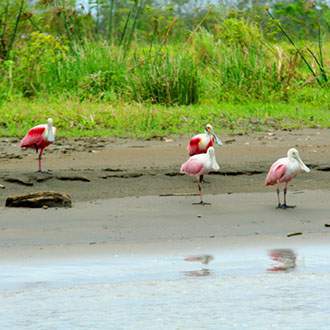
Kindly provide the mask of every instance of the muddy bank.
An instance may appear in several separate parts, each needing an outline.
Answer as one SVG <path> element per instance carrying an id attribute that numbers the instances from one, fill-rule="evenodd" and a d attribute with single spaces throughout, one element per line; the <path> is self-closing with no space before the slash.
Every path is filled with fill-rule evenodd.
<path id="1" fill-rule="evenodd" d="M 36 156 L 31 150 L 21 151 L 18 147 L 19 139 L 0 139 L 0 183 L 6 188 L 0 190 L 0 202 L 2 206 L 7 195 L 18 194 L 46 190 L 67 192 L 72 195 L 74 201 L 84 201 L 129 196 L 160 195 L 194 193 L 196 188 L 191 178 L 179 175 L 179 165 L 187 159 L 186 146 L 188 137 L 168 138 L 160 140 L 140 141 L 126 139 L 100 138 L 67 139 L 59 138 L 55 145 L 49 147 L 45 153 L 44 167 L 51 171 L 41 174 L 36 173 Z M 297 178 L 291 185 L 290 190 L 313 189 L 330 189 L 330 130 L 306 129 L 307 130 L 256 133 L 248 136 L 240 136 L 220 135 L 225 145 L 215 151 L 221 168 L 219 173 L 208 176 L 209 184 L 205 184 L 205 192 L 213 194 L 262 191 L 266 191 L 263 183 L 265 175 L 271 163 L 278 158 L 284 156 L 290 147 L 298 148 L 302 158 L 313 170 L 309 175 L 305 174 Z"/>

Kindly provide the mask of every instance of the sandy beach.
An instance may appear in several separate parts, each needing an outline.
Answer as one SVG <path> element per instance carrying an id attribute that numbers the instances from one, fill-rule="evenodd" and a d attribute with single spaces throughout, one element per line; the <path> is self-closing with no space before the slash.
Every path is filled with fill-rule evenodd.
<path id="1" fill-rule="evenodd" d="M 213 205 L 206 207 L 192 206 L 191 202 L 198 200 L 198 196 L 170 196 L 175 195 L 196 193 L 196 185 L 191 178 L 179 174 L 179 166 L 186 158 L 186 137 L 168 139 L 160 141 L 139 141 L 112 139 L 90 139 L 60 140 L 46 152 L 45 166 L 52 171 L 42 174 L 35 173 L 35 157 L 31 151 L 19 151 L 16 140 L 1 139 L 0 181 L 6 188 L 1 190 L 1 205 L 8 195 L 37 191 L 57 191 L 70 193 L 74 203 L 72 209 L 31 210 L 27 209 L 0 209 L 1 241 L 1 253 L 3 258 L 22 253 L 29 255 L 44 255 L 73 253 L 121 251 L 134 252 L 162 251 L 176 247 L 177 251 L 195 246 L 222 245 L 238 245 L 258 242 L 261 244 L 277 238 L 282 243 L 313 239 L 327 240 L 329 230 L 323 225 L 330 222 L 330 130 L 300 130 L 302 131 L 257 133 L 249 136 L 222 136 L 224 146 L 216 149 L 220 172 L 208 176 L 205 191 Z M 284 155 L 290 146 L 298 148 L 302 158 L 312 169 L 311 173 L 299 176 L 290 184 L 288 199 L 298 207 L 292 210 L 276 210 L 274 189 L 264 187 L 264 178 L 270 164 L 276 159 Z M 290 239 L 285 236 L 291 232 L 301 232 L 304 234 Z M 7 182 L 8 177 L 17 178 L 22 182 Z"/>
<path id="2" fill-rule="evenodd" d="M 327 329 L 329 324 L 327 291 L 323 289 L 330 283 L 328 255 L 330 234 L 330 130 L 302 130 L 304 131 L 258 133 L 248 136 L 222 136 L 224 146 L 216 149 L 220 172 L 208 175 L 205 187 L 205 200 L 213 204 L 208 206 L 192 205 L 198 199 L 196 186 L 191 177 L 179 175 L 180 164 L 186 160 L 186 137 L 146 141 L 114 139 L 61 139 L 48 149 L 45 155 L 45 166 L 50 172 L 37 175 L 35 155 L 30 151 L 22 151 L 17 147 L 18 139 L 0 139 L 0 182 L 5 188 L 0 190 L 0 250 L 1 266 L 0 303 L 5 307 L 0 313 L 0 327 L 14 329 L 137 329 L 287 329 Z M 264 188 L 264 179 L 271 162 L 286 154 L 288 147 L 298 147 L 302 158 L 312 171 L 299 176 L 289 185 L 288 202 L 297 206 L 293 209 L 275 209 L 276 195 L 273 188 Z M 7 196 L 35 191 L 57 191 L 72 194 L 73 208 L 24 209 L 3 207 Z"/>
<path id="3" fill-rule="evenodd" d="M 118 198 L 88 202 L 78 202 L 72 209 L 31 209 L 27 210 L 6 208 L 1 210 L 1 233 L 0 252 L 1 260 L 27 260 L 31 258 L 51 259 L 55 257 L 76 257 L 81 258 L 85 255 L 99 254 L 106 256 L 121 254 L 135 255 L 142 254 L 154 254 L 158 255 L 171 254 L 177 255 L 203 253 L 214 250 L 240 249 L 244 246 L 265 248 L 282 247 L 319 243 L 328 243 L 330 238 L 330 229 L 324 225 L 330 223 L 330 215 L 329 208 L 330 192 L 322 190 L 306 190 L 292 193 L 289 197 L 292 203 L 297 204 L 297 208 L 290 210 L 277 210 L 274 206 L 274 195 L 270 193 L 239 193 L 235 194 L 207 195 L 206 199 L 213 205 L 204 207 L 190 205 L 193 197 L 157 197 L 151 196 Z M 300 235 L 290 237 L 286 235 L 300 232 Z"/>

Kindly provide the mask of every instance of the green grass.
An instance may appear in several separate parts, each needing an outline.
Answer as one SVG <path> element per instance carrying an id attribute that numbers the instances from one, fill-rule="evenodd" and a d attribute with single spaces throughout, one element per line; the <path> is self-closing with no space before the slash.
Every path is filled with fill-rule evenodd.
<path id="1" fill-rule="evenodd" d="M 243 104 L 232 104 L 228 103 L 165 107 L 160 105 L 156 105 L 117 103 L 109 103 L 81 102 L 73 100 L 37 100 L 33 101 L 22 98 L 17 100 L 5 103 L 0 106 L 0 136 L 7 137 L 22 137 L 28 129 L 37 124 L 46 122 L 48 117 L 53 117 L 55 125 L 58 129 L 58 136 L 66 137 L 99 136 L 110 136 L 140 138 L 145 139 L 149 138 L 193 133 L 201 131 L 206 123 L 211 122 L 218 132 L 246 133 L 253 131 L 261 131 L 269 129 L 296 129 L 306 127 L 323 127 L 330 128 L 330 103 L 311 104 L 287 103 L 270 103 L 254 102 Z"/>
<path id="2" fill-rule="evenodd" d="M 62 49 L 58 41 L 41 34 L 35 36 L 37 42 L 22 48 L 21 55 L 16 57 L 16 63 L 9 62 L 0 66 L 4 78 L 0 82 L 0 136 L 23 136 L 30 127 L 45 122 L 48 117 L 53 117 L 59 136 L 111 136 L 141 138 L 148 138 L 200 132 L 206 123 L 210 122 L 220 131 L 239 133 L 272 129 L 290 129 L 306 127 L 330 127 L 330 85 L 319 86 L 297 54 L 286 44 L 273 45 L 263 41 L 249 46 L 232 45 L 216 39 L 204 31 L 198 34 L 187 43 L 148 47 L 139 44 L 124 56 L 122 49 L 99 42 L 90 42 L 79 46 L 77 54 L 64 53 L 60 57 L 53 49 Z M 325 56 L 330 55 L 330 42 L 325 43 Z M 39 43 L 45 39 L 49 44 Z"/>
<path id="3" fill-rule="evenodd" d="M 306 89 L 308 98 L 312 95 L 310 88 L 317 94 L 330 87 L 325 81 L 321 87 L 291 45 L 281 43 L 273 44 L 262 38 L 257 42 L 249 40 L 246 44 L 234 43 L 219 39 L 202 30 L 195 34 L 184 43 L 148 46 L 143 44 L 137 44 L 128 52 L 119 47 L 102 42 L 90 41 L 78 45 L 75 53 L 69 52 L 62 41 L 48 35 L 34 33 L 32 38 L 23 42 L 12 61 L 0 62 L 0 103 L 22 96 L 29 98 L 44 98 L 79 99 L 80 101 L 140 103 L 162 104 L 167 106 L 231 102 L 239 103 L 256 102 L 308 102 L 299 98 Z M 317 61 L 307 52 L 306 57 L 320 80 L 321 73 L 317 68 Z M 324 44 L 324 58 L 328 58 L 330 53 L 330 41 Z M 304 50 L 307 46 L 317 52 L 317 43 L 306 44 Z M 325 71 L 329 72 L 329 63 L 325 60 Z"/>

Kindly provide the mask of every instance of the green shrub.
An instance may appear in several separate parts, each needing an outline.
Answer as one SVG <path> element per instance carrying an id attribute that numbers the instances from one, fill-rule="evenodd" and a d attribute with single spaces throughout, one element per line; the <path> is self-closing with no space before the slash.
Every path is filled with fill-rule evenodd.
<path id="1" fill-rule="evenodd" d="M 48 80 L 47 76 L 49 72 L 49 66 L 53 66 L 57 67 L 59 63 L 64 62 L 67 58 L 68 52 L 68 48 L 63 41 L 49 34 L 36 32 L 32 32 L 27 42 L 22 45 L 23 46 L 16 51 L 17 66 L 14 72 L 15 77 L 15 81 L 18 85 L 18 88 L 22 91 L 24 96 L 32 96 L 38 93 L 39 90 L 43 88 L 44 83 Z"/>

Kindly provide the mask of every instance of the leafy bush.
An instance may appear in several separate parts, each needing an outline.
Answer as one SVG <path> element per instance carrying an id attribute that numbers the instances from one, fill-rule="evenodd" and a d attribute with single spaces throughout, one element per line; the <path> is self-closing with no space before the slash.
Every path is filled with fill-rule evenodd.
<path id="1" fill-rule="evenodd" d="M 244 20 L 235 18 L 226 18 L 222 24 L 218 26 L 216 37 L 223 41 L 226 45 L 235 46 L 239 46 L 243 48 L 259 47 L 263 40 L 263 36 L 259 30 L 255 25 L 248 23 Z"/>
<path id="2" fill-rule="evenodd" d="M 35 95 L 47 79 L 48 68 L 51 64 L 56 66 L 61 62 L 66 60 L 68 52 L 68 48 L 63 41 L 49 34 L 36 32 L 32 32 L 30 37 L 16 53 L 17 63 L 17 67 L 14 74 L 17 75 L 16 80 L 20 86 L 19 87 L 22 91 L 24 95 L 28 96 Z"/>

